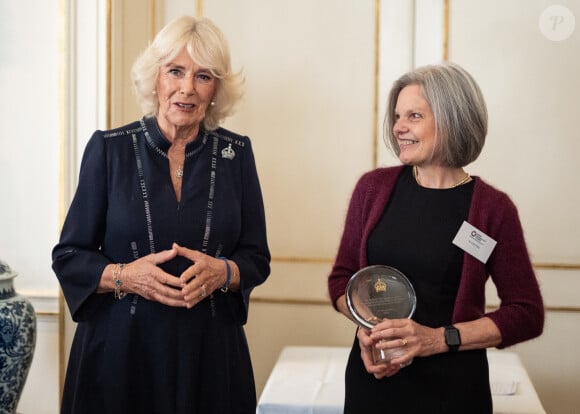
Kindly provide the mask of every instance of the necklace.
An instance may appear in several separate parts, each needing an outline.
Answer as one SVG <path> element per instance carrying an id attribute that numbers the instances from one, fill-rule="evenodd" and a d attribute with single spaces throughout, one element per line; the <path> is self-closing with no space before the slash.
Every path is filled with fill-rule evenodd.
<path id="1" fill-rule="evenodd" d="M 167 157 L 170 162 L 170 171 L 173 166 L 177 166 L 174 173 L 177 180 L 183 178 L 184 171 L 185 153 L 181 151 L 181 149 L 171 147 L 167 152 Z"/>
<path id="2" fill-rule="evenodd" d="M 460 180 L 451 186 L 446 188 L 447 189 L 454 188 L 470 181 L 471 180 L 471 176 L 467 172 L 466 175 Z M 422 185 L 419 179 L 418 169 L 416 165 L 414 166 L 413 167 L 413 175 L 415 180 L 418 185 L 422 186 Z"/>
<path id="3" fill-rule="evenodd" d="M 182 165 L 179 165 L 175 172 L 175 176 L 178 178 L 182 178 L 183 174 L 183 170 Z"/>
<path id="4" fill-rule="evenodd" d="M 175 172 L 175 177 L 179 179 L 181 179 L 183 176 L 183 172 L 184 172 L 183 168 L 183 164 L 179 163 Z M 171 168 L 171 163 L 177 164 L 177 161 L 172 157 L 171 157 L 168 152 L 167 157 L 170 162 L 170 170 Z"/>

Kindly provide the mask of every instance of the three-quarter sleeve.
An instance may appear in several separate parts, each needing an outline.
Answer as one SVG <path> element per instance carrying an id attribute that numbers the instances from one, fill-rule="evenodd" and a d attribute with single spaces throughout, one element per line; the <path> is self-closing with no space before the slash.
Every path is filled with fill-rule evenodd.
<path id="1" fill-rule="evenodd" d="M 78 185 L 63 226 L 59 242 L 52 251 L 53 268 L 59 280 L 66 301 L 74 321 L 78 321 L 89 317 L 91 308 L 98 305 L 99 299 L 95 292 L 100 280 L 104 267 L 112 261 L 103 255 L 100 249 L 106 225 L 107 197 L 107 174 L 105 150 L 105 140 L 100 132 L 95 132 L 86 146 L 81 164 Z"/>

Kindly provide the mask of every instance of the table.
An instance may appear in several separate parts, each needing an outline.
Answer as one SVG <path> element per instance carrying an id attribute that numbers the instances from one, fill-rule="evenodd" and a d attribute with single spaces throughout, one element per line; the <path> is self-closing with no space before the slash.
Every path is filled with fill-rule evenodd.
<path id="1" fill-rule="evenodd" d="M 256 414 L 342 414 L 344 394 L 344 373 L 350 349 L 341 347 L 296 347 L 292 346 L 283 349 L 271 373 L 259 400 Z M 494 414 L 546 414 L 537 395 L 532 383 L 518 355 L 510 352 L 488 350 Z"/>

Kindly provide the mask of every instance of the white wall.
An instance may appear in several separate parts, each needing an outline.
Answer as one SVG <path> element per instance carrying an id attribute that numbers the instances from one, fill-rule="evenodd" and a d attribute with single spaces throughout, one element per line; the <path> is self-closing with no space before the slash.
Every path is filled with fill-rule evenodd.
<path id="1" fill-rule="evenodd" d="M 225 31 L 230 43 L 236 67 L 243 67 L 246 77 L 247 93 L 237 115 L 227 122 L 227 126 L 252 138 L 265 197 L 270 246 L 274 256 L 304 259 L 329 258 L 334 255 L 340 230 L 336 224 L 342 221 L 344 204 L 359 174 L 372 167 L 375 142 L 373 118 L 374 80 L 374 2 L 351 0 L 338 2 L 331 0 L 279 2 L 266 0 L 217 0 L 204 3 L 204 15 L 213 19 Z"/>
<path id="2" fill-rule="evenodd" d="M 483 1 L 451 1 L 450 19 L 449 57 L 466 67 L 479 82 L 486 96 L 489 108 L 490 128 L 484 151 L 471 170 L 475 173 L 480 173 L 507 191 L 519 206 L 534 262 L 580 263 L 580 245 L 574 242 L 572 230 L 580 228 L 580 215 L 577 207 L 580 202 L 580 177 L 577 172 L 579 140 L 577 125 L 580 101 L 580 27 L 567 40 L 552 42 L 542 32 L 539 22 L 544 10 L 553 4 L 553 0 L 504 2 L 500 0 Z M 573 12 L 580 18 L 580 1 L 560 1 Z"/>
<path id="3" fill-rule="evenodd" d="M 63 129 L 60 109 L 62 105 L 61 83 L 59 39 L 61 19 L 57 0 L 34 0 L 26 8 L 18 1 L 0 1 L 0 81 L 3 97 L 0 101 L 0 137 L 2 148 L 0 152 L 0 176 L 2 192 L 2 213 L 0 221 L 0 257 L 9 264 L 14 271 L 21 275 L 15 281 L 17 290 L 53 295 L 57 288 L 57 282 L 50 269 L 51 261 L 50 252 L 56 240 L 59 226 L 59 142 Z M 37 11 L 33 14 L 29 13 L 31 6 Z"/>

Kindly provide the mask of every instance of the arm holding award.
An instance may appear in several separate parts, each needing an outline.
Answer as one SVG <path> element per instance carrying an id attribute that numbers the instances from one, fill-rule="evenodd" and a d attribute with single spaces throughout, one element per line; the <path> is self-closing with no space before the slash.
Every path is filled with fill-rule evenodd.
<path id="1" fill-rule="evenodd" d="M 461 412 L 491 414 L 492 404 L 486 348 L 504 348 L 539 336 L 543 331 L 544 315 L 542 296 L 530 260 L 516 206 L 506 194 L 465 171 L 464 167 L 479 157 L 487 135 L 487 112 L 482 93 L 470 74 L 455 63 L 445 63 L 418 68 L 399 77 L 390 91 L 385 118 L 385 141 L 403 165 L 376 169 L 363 175 L 353 191 L 337 256 L 328 280 L 329 292 L 334 308 L 358 325 L 345 372 L 345 413 L 373 412 L 438 413 Z M 487 311 L 485 305 L 485 284 L 491 277 L 502 303 L 497 310 Z"/>

